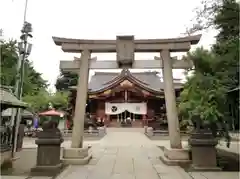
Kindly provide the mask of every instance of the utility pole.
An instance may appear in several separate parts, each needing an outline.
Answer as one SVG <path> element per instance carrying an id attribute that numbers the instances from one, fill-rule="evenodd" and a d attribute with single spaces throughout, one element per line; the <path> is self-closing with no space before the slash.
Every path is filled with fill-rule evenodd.
<path id="1" fill-rule="evenodd" d="M 3 38 L 2 40 L 3 35 L 3 31 L 4 30 L 0 29 L 0 63 L 2 60 L 2 42 Z"/>
<path id="2" fill-rule="evenodd" d="M 21 41 L 18 43 L 19 55 L 18 63 L 17 68 L 17 75 L 15 87 L 15 96 L 20 100 L 22 100 L 23 85 L 24 79 L 24 69 L 25 59 L 30 55 L 32 47 L 32 44 L 28 43 L 28 41 L 27 41 L 30 36 L 30 38 L 32 37 L 31 33 L 32 31 L 32 27 L 31 23 L 26 22 L 26 17 L 28 0 L 26 0 L 25 3 L 24 16 L 24 20 L 23 27 L 21 31 L 21 33 L 22 33 L 20 37 Z M 17 149 L 17 145 L 18 131 L 21 119 L 21 110 L 20 108 L 16 110 L 18 111 L 13 110 L 15 111 L 12 114 L 12 121 L 14 121 L 14 131 L 12 156 L 15 157 L 15 154 Z"/>

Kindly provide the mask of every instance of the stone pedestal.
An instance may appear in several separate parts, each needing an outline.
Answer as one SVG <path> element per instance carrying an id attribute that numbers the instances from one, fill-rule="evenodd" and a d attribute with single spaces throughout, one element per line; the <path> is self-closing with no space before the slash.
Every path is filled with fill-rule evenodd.
<path id="1" fill-rule="evenodd" d="M 147 135 L 151 137 L 151 136 L 155 135 L 153 133 L 153 128 L 151 127 L 147 127 Z"/>
<path id="2" fill-rule="evenodd" d="M 99 127 L 98 130 L 99 136 L 104 136 L 106 133 L 106 127 L 105 126 L 103 127 Z"/>
<path id="3" fill-rule="evenodd" d="M 213 137 L 211 132 L 201 131 L 203 132 L 193 132 L 189 140 L 189 144 L 191 145 L 192 155 L 192 164 L 191 168 L 192 170 L 205 171 L 210 171 L 221 170 L 218 166 L 217 168 L 217 163 L 216 154 L 217 154 L 215 146 L 218 144 L 218 140 Z"/>
<path id="4" fill-rule="evenodd" d="M 57 126 L 56 122 L 51 121 L 46 123 L 43 126 L 43 131 L 39 132 L 38 135 L 38 139 L 34 142 L 38 145 L 37 152 L 37 159 L 36 166 L 30 170 L 33 175 L 40 175 L 51 176 L 55 175 L 60 172 L 62 168 L 62 164 L 60 159 L 61 145 L 63 141 L 60 130 L 56 128 Z"/>
<path id="5" fill-rule="evenodd" d="M 175 149 L 168 147 L 163 147 L 164 156 L 161 156 L 160 159 L 164 164 L 172 166 L 185 164 L 189 164 L 190 163 L 189 156 L 189 149 Z"/>
<path id="6" fill-rule="evenodd" d="M 83 165 L 88 164 L 89 161 L 92 157 L 93 156 L 89 154 L 89 148 L 87 147 L 83 148 L 65 148 L 63 152 L 63 158 L 62 160 L 64 164 L 73 165 Z"/>
<path id="7" fill-rule="evenodd" d="M 144 133 L 147 133 L 147 130 L 148 126 L 144 126 Z"/>

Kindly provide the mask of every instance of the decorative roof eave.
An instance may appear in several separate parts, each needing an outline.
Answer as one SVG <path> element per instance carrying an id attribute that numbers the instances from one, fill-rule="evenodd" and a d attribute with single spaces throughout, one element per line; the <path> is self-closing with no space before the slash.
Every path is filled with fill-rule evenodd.
<path id="1" fill-rule="evenodd" d="M 126 77 L 118 78 L 117 80 L 105 87 L 94 91 L 91 91 L 91 89 L 89 89 L 88 94 L 91 95 L 102 93 L 103 93 L 103 92 L 115 87 L 126 80 L 134 84 L 138 87 L 143 89 L 144 90 L 154 94 L 159 94 L 163 92 L 163 91 L 161 88 L 159 91 L 153 90 L 155 89 L 148 88 L 145 86 L 136 81 L 128 76 L 124 76 Z M 73 87 L 68 87 L 72 90 L 76 90 L 78 88 L 75 86 L 71 86 Z"/>
<path id="2" fill-rule="evenodd" d="M 92 99 L 107 99 L 111 97 L 113 92 L 114 93 L 118 92 L 120 91 L 116 90 L 118 87 L 114 89 L 111 89 L 107 90 L 102 93 L 94 94 L 89 94 L 89 98 Z M 131 92 L 135 92 L 137 93 L 141 96 L 148 97 L 148 98 L 155 97 L 159 98 L 161 95 L 161 97 L 165 95 L 162 93 L 156 94 L 150 93 L 137 86 L 136 85 L 134 89 L 129 89 L 127 90 Z"/>
<path id="3" fill-rule="evenodd" d="M 150 44 L 155 43 L 153 44 L 160 43 L 180 43 L 189 42 L 193 45 L 197 44 L 200 40 L 201 36 L 201 34 L 198 35 L 190 36 L 176 38 L 160 39 L 140 39 L 134 40 L 134 43 L 137 44 Z M 64 43 L 82 44 L 116 44 L 116 40 L 95 40 L 77 39 L 65 38 L 57 37 L 53 36 L 52 38 L 55 44 L 59 46 L 60 46 Z"/>
<path id="4" fill-rule="evenodd" d="M 160 89 L 157 91 L 153 89 L 147 87 L 148 84 L 145 83 L 134 77 L 128 69 L 123 69 L 120 74 L 109 82 L 104 83 L 109 85 L 105 87 L 95 91 L 91 91 L 91 88 L 88 93 L 90 94 L 94 94 L 101 93 L 112 88 L 113 88 L 118 85 L 125 80 L 127 80 L 132 83 L 141 88 L 151 93 L 158 94 L 162 92 L 164 92 Z"/>
<path id="5" fill-rule="evenodd" d="M 107 87 L 94 91 L 89 91 L 89 94 L 94 94 L 101 93 L 112 88 L 113 88 L 122 82 L 126 80 L 127 80 L 132 83 L 141 88 L 151 93 L 158 94 L 162 92 L 163 92 L 160 88 L 159 91 L 154 90 L 150 88 L 148 88 L 145 86 L 141 84 L 129 76 L 124 76 L 113 83 L 108 85 Z"/>
<path id="6" fill-rule="evenodd" d="M 108 85 L 107 86 L 100 89 L 95 90 L 89 89 L 88 92 L 89 95 L 98 95 L 99 93 L 103 93 L 103 92 L 115 87 L 126 80 L 132 83 L 138 87 L 152 94 L 154 94 L 158 95 L 162 93 L 163 93 L 163 89 L 156 90 L 149 87 L 148 86 L 149 84 L 143 82 L 139 80 L 139 79 L 132 75 L 132 73 L 127 69 L 123 69 L 120 74 L 111 80 L 103 84 L 106 85 Z M 71 90 L 76 90 L 77 87 L 75 86 L 70 87 Z M 178 89 L 177 87 L 176 91 Z"/>
<path id="7" fill-rule="evenodd" d="M 145 85 L 149 85 L 146 83 L 145 83 L 134 77 L 128 69 L 123 69 L 119 75 L 111 80 L 111 81 L 105 83 L 104 85 L 110 84 L 109 85 L 116 82 L 117 81 L 118 81 L 123 78 L 129 78 L 127 77 L 132 78 L 133 78 L 135 82 L 136 79 L 136 82 L 141 83 Z"/>

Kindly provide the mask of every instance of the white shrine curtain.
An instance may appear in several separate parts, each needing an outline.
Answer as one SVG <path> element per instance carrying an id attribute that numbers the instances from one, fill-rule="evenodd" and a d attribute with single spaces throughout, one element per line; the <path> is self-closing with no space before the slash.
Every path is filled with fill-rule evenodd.
<path id="1" fill-rule="evenodd" d="M 123 113 L 125 111 L 124 104 L 125 103 L 105 103 L 105 113 L 108 115 L 115 115 Z"/>
<path id="2" fill-rule="evenodd" d="M 125 111 L 127 111 L 134 114 L 138 114 L 145 115 L 147 112 L 147 108 L 146 103 L 105 103 L 105 113 L 108 115 L 114 115 L 119 114 Z"/>
<path id="3" fill-rule="evenodd" d="M 135 114 L 139 114 L 144 115 L 148 112 L 147 111 L 146 103 L 125 103 L 125 109 L 129 112 Z"/>

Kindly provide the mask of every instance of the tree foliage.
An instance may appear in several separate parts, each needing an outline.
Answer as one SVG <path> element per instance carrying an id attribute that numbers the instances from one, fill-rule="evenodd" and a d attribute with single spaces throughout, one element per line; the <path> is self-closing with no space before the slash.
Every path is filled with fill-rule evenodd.
<path id="1" fill-rule="evenodd" d="M 216 15 L 214 21 L 214 23 L 219 32 L 216 38 L 216 43 L 213 47 L 213 52 L 218 55 L 218 75 L 222 76 L 224 85 L 230 90 L 239 86 L 239 12 L 240 14 L 239 4 L 232 0 L 223 0 L 221 8 L 216 11 Z"/>
<path id="2" fill-rule="evenodd" d="M 203 9 L 197 12 L 197 23 L 195 30 L 201 30 L 213 26 L 219 31 L 218 35 L 216 37 L 216 44 L 212 47 L 211 51 L 207 51 L 201 48 L 192 53 L 188 53 L 187 58 L 192 60 L 195 68 L 192 76 L 188 78 L 180 97 L 179 111 L 183 118 L 196 127 L 204 128 L 209 127 L 212 131 L 214 135 L 220 134 L 220 136 L 226 137 L 229 143 L 230 138 L 228 134 L 229 112 L 227 101 L 228 97 L 227 92 L 230 90 L 239 86 L 239 4 L 232 0 L 212 0 L 203 2 Z M 196 126 L 196 119 L 201 121 L 200 126 Z"/>
<path id="3" fill-rule="evenodd" d="M 47 91 L 43 90 L 41 91 L 35 95 L 26 95 L 23 97 L 23 101 L 27 103 L 28 103 L 28 104 L 32 111 L 37 112 L 43 111 L 48 109 L 50 100 L 49 93 Z"/>
<path id="4" fill-rule="evenodd" d="M 68 106 L 68 99 L 69 93 L 65 91 L 57 91 L 57 92 L 50 96 L 50 101 L 54 108 L 57 109 L 61 110 L 66 111 L 66 110 Z"/>
<path id="5" fill-rule="evenodd" d="M 30 107 L 33 111 L 38 112 L 44 111 L 49 109 L 50 106 L 55 109 L 57 110 L 61 110 L 66 111 L 68 102 L 68 92 L 57 92 L 52 94 L 46 91 L 41 91 L 36 95 L 28 95 L 24 96 L 23 101 L 28 103 Z"/>
<path id="6" fill-rule="evenodd" d="M 227 89 L 223 85 L 220 79 L 215 77 L 216 70 L 216 62 L 217 64 L 216 56 L 212 53 L 201 48 L 193 52 L 188 54 L 188 58 L 192 59 L 195 68 L 191 77 L 189 77 L 180 96 L 180 102 L 179 107 L 180 113 L 186 121 L 187 120 L 193 122 L 192 119 L 197 116 L 204 121 L 215 123 L 221 118 L 223 118 L 224 115 L 221 110 L 224 106 L 226 101 Z"/>
<path id="7" fill-rule="evenodd" d="M 58 91 L 63 91 L 68 90 L 70 86 L 76 86 L 78 81 L 78 74 L 74 73 L 62 72 L 61 73 L 56 82 L 55 86 Z"/>
<path id="8" fill-rule="evenodd" d="M 0 73 L 1 85 L 11 86 L 15 86 L 16 79 L 17 75 L 17 69 L 18 53 L 17 48 L 16 46 L 17 42 L 13 40 L 9 40 L 11 41 L 2 41 L 1 44 L 1 71 Z M 38 73 L 34 68 L 32 64 L 29 60 L 25 60 L 24 69 L 24 75 L 23 92 L 23 96 L 28 95 L 35 95 L 40 91 L 47 88 L 47 81 L 43 80 L 42 76 L 41 78 L 41 73 Z"/>
<path id="9" fill-rule="evenodd" d="M 35 70 L 32 63 L 26 58 L 24 66 L 24 71 L 23 94 L 23 101 L 28 103 L 30 108 L 34 111 L 37 112 L 43 111 L 48 109 L 50 103 L 54 109 L 55 108 L 59 110 L 66 110 L 68 101 L 68 92 L 57 91 L 56 93 L 52 93 L 48 92 L 47 88 L 48 86 L 47 81 L 43 80 L 40 73 Z M 17 72 L 18 52 L 16 44 L 18 43 L 14 40 L 10 40 L 8 41 L 1 41 L 1 69 L 0 73 L 1 85 L 14 87 L 16 82 L 17 76 Z M 67 89 L 69 84 L 65 82 L 59 84 L 59 89 Z M 65 77 L 70 78 L 73 76 L 69 75 L 65 75 Z M 74 84 L 72 79 L 70 85 Z"/>

